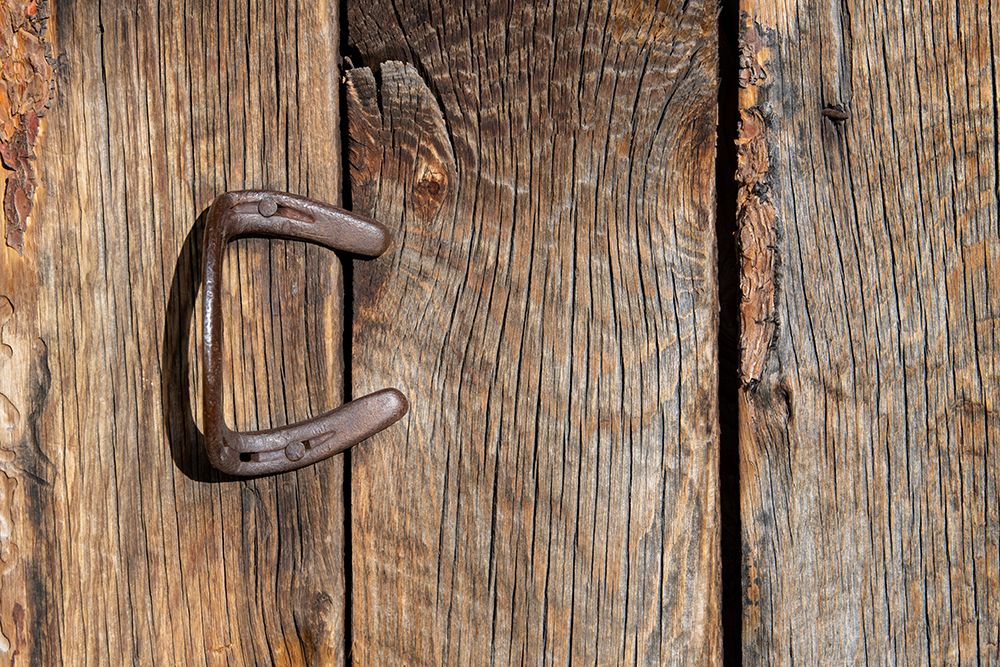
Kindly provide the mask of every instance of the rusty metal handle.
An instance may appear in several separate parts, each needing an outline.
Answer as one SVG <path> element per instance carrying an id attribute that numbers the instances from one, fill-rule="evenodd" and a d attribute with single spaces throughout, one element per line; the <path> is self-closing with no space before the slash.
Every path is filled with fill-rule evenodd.
<path id="1" fill-rule="evenodd" d="M 395 388 L 383 389 L 357 399 L 317 417 L 283 427 L 251 432 L 235 432 L 226 425 L 223 410 L 223 367 L 221 296 L 221 271 L 226 244 L 239 237 L 260 236 L 312 242 L 333 249 L 371 257 L 381 256 L 389 244 L 390 234 L 380 223 L 363 216 L 291 194 L 265 191 L 242 191 L 223 194 L 214 201 L 207 216 L 204 240 L 203 419 L 208 458 L 215 468 L 230 475 L 253 476 L 288 471 L 306 466 L 345 450 L 398 421 L 409 410 L 406 398 Z"/>

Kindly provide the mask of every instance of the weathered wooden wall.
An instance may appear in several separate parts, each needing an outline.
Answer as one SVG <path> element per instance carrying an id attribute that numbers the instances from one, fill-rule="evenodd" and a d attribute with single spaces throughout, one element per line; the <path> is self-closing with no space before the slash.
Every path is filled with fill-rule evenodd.
<path id="1" fill-rule="evenodd" d="M 358 662 L 585 658 L 603 661 L 719 658 L 714 202 L 715 3 L 579 5 L 423 9 L 354 5 L 351 48 L 367 66 L 348 73 L 354 199 L 400 232 L 392 262 L 358 267 L 355 387 L 400 384 L 415 402 L 409 423 L 361 449 L 355 457 L 350 551 L 342 542 L 341 464 L 334 460 L 296 474 L 244 482 L 220 480 L 205 466 L 197 426 L 198 217 L 217 192 L 244 187 L 274 187 L 335 201 L 340 194 L 337 7 L 279 3 L 51 7 L 9 0 L 11 47 L 38 46 L 4 127 L 4 163 L 16 187 L 2 267 L 4 471 L 0 631 L 15 662 L 338 661 L 344 645 L 344 551 L 353 554 L 353 648 Z M 295 244 L 246 242 L 230 253 L 226 282 L 231 379 L 227 410 L 242 427 L 288 422 L 336 402 L 341 396 L 339 267 L 329 253 Z M 39 137 L 33 133 L 51 81 L 58 84 Z"/>
<path id="2" fill-rule="evenodd" d="M 342 663 L 468 664 L 529 662 L 710 663 L 720 659 L 719 416 L 718 277 L 716 241 L 717 2 L 707 0 L 427 4 L 348 0 L 346 18 L 329 2 L 60 3 L 0 0 L 0 179 L 4 184 L 0 285 L 0 654 L 13 663 Z M 746 663 L 988 663 L 1000 660 L 1000 420 L 1000 139 L 996 66 L 1000 22 L 991 5 L 969 1 L 742 0 L 735 211 L 741 263 L 739 428 L 743 590 L 742 654 Z M 339 201 L 343 131 L 347 130 L 349 203 L 380 218 L 398 234 L 386 258 L 354 268 L 350 373 L 355 394 L 393 384 L 408 393 L 413 407 L 405 422 L 354 451 L 346 490 L 341 458 L 290 475 L 238 482 L 213 476 L 202 456 L 198 425 L 199 215 L 218 192 L 266 186 Z M 230 418 L 241 427 L 287 423 L 338 403 L 343 390 L 341 267 L 329 252 L 299 244 L 250 241 L 231 249 L 225 277 Z M 354 60 L 341 86 L 340 53 Z"/>
<path id="3" fill-rule="evenodd" d="M 351 195 L 355 209 L 371 212 L 399 235 L 390 261 L 356 268 L 353 373 L 356 394 L 393 383 L 409 395 L 412 409 L 402 428 L 392 429 L 352 455 L 353 658 L 362 664 L 709 663 L 721 657 L 718 568 L 716 346 L 718 304 L 715 275 L 716 5 L 714 1 L 395 4 L 348 1 L 349 50 L 358 67 L 347 73 Z"/>
<path id="4" fill-rule="evenodd" d="M 123 3 L 28 3 L 9 0 L 0 4 L 20 18 L 23 12 L 53 13 L 46 30 L 57 87 L 33 153 L 38 186 L 20 255 L 9 231 L 0 253 L 0 471 L 0 647 L 14 664 L 175 664 L 336 661 L 343 656 L 342 466 L 337 460 L 289 475 L 243 482 L 214 481 L 204 460 L 189 391 L 199 369 L 190 334 L 197 329 L 200 229 L 194 222 L 218 192 L 245 187 L 274 187 L 337 201 L 341 182 L 338 106 L 338 19 L 336 2 Z M 232 370 L 228 412 L 241 426 L 280 424 L 335 404 L 341 399 L 340 264 L 326 251 L 294 244 L 252 242 L 230 251 L 226 283 L 228 338 Z M 2 66 L 7 82 L 21 71 L 5 57 Z M 26 38 L 4 34 L 17 53 Z"/>
<path id="5" fill-rule="evenodd" d="M 1000 469 L 1000 238 L 997 71 L 1000 21 L 991 4 L 968 1 L 877 2 L 743 0 L 739 224 L 744 263 L 741 435 L 742 524 L 744 529 L 744 659 L 750 664 L 992 664 L 1000 660 L 1000 589 L 997 474 Z"/>

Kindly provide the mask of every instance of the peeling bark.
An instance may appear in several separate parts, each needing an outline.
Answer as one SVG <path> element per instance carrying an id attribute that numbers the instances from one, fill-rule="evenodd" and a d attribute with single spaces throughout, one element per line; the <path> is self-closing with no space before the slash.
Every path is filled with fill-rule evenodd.
<path id="1" fill-rule="evenodd" d="M 737 217 L 741 270 L 741 328 L 740 375 L 744 386 L 752 388 L 760 381 L 769 351 L 773 344 L 777 328 L 776 305 L 776 265 L 777 221 L 774 207 L 770 200 L 770 161 L 768 141 L 769 122 L 767 114 L 760 102 L 760 89 L 767 77 L 766 69 L 767 51 L 763 32 L 755 21 L 744 14 L 740 45 L 740 122 L 737 143 Z"/>
<path id="2" fill-rule="evenodd" d="M 0 162 L 6 171 L 3 201 L 7 245 L 21 253 L 24 249 L 24 239 L 38 181 L 33 164 L 40 120 L 53 97 L 54 76 L 46 34 L 48 13 L 47 1 L 0 0 Z"/>
<path id="3" fill-rule="evenodd" d="M 743 28 L 741 32 L 739 47 L 739 83 L 742 88 L 758 84 L 766 78 L 766 71 L 764 67 L 765 49 L 765 43 L 757 24 L 744 13 L 743 18 Z"/>

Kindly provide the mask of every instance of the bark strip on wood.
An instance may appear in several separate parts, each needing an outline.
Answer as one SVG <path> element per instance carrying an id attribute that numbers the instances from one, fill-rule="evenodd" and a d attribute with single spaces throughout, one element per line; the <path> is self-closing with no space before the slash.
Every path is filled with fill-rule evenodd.
<path id="1" fill-rule="evenodd" d="M 777 278 L 777 221 L 775 209 L 770 199 L 770 163 L 768 134 L 772 120 L 767 110 L 758 104 L 758 87 L 766 82 L 767 47 L 758 26 L 744 14 L 740 50 L 740 116 L 737 141 L 737 225 L 740 256 L 741 318 L 740 363 L 739 370 L 742 383 L 751 388 L 761 379 L 768 354 L 772 347 L 777 326 L 776 306 Z"/>
<path id="2" fill-rule="evenodd" d="M 7 245 L 20 253 L 24 252 L 24 238 L 37 184 L 37 177 L 33 163 L 40 126 L 40 120 L 49 104 L 54 85 L 51 51 L 47 35 L 48 7 L 46 1 L 1 0 L 0 5 L 0 164 L 4 181 L 2 209 L 6 223 L 5 239 Z"/>

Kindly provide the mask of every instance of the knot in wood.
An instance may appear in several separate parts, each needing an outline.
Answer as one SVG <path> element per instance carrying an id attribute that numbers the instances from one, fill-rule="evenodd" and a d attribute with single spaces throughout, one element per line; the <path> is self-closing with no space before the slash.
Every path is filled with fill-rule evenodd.
<path id="1" fill-rule="evenodd" d="M 442 169 L 426 165 L 416 180 L 412 189 L 414 202 L 418 211 L 425 217 L 432 217 L 441 206 L 448 192 L 449 180 L 447 173 Z"/>

